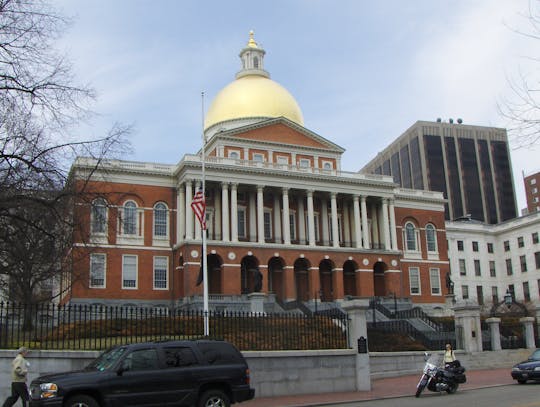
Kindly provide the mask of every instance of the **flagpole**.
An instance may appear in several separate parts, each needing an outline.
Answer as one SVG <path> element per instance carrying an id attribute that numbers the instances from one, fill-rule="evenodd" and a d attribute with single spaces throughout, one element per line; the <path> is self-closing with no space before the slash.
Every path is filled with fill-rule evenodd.
<path id="1" fill-rule="evenodd" d="M 209 314 L 208 291 L 207 253 L 206 230 L 206 209 L 204 212 L 204 220 L 202 223 L 202 257 L 203 279 L 203 299 L 204 321 L 204 335 L 209 336 Z M 202 189 L 203 199 L 206 200 L 205 189 L 205 159 L 206 139 L 204 131 L 204 91 L 201 92 L 202 126 Z"/>

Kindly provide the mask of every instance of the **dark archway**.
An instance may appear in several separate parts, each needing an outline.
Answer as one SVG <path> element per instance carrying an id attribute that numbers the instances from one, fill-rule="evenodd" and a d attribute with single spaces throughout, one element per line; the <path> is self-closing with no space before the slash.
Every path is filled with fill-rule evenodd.
<path id="1" fill-rule="evenodd" d="M 296 289 L 297 301 L 309 301 L 309 275 L 310 263 L 304 258 L 300 258 L 295 261 L 294 266 L 295 283 Z"/>
<path id="2" fill-rule="evenodd" d="M 332 261 L 327 258 L 319 263 L 320 292 L 320 298 L 321 302 L 328 301 L 333 301 L 334 299 L 333 273 L 334 265 Z"/>
<path id="3" fill-rule="evenodd" d="M 207 271 L 209 284 L 208 285 L 208 294 L 223 294 L 222 279 L 222 261 L 220 257 L 216 254 L 208 254 L 207 257 Z"/>
<path id="4" fill-rule="evenodd" d="M 285 264 L 283 259 L 279 257 L 272 257 L 268 263 L 268 291 L 274 293 L 278 299 L 284 299 L 284 272 Z"/>
<path id="5" fill-rule="evenodd" d="M 344 263 L 343 268 L 343 276 L 344 296 L 351 296 L 355 297 L 358 296 L 356 281 L 356 276 L 357 264 L 353 260 L 349 260 Z"/>
<path id="6" fill-rule="evenodd" d="M 262 280 L 260 276 L 259 265 L 259 260 L 254 256 L 250 255 L 244 257 L 241 262 L 241 293 L 246 294 L 251 293 L 256 291 L 260 291 L 260 287 L 256 287 L 261 283 L 262 285 Z"/>
<path id="7" fill-rule="evenodd" d="M 379 261 L 374 264 L 373 268 L 374 280 L 374 296 L 386 296 L 386 292 L 385 271 L 388 270 L 387 264 L 381 261 Z"/>

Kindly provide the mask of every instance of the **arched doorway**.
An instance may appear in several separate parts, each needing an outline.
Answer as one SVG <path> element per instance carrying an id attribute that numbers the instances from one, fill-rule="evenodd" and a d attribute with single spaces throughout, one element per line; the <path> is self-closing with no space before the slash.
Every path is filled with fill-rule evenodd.
<path id="1" fill-rule="evenodd" d="M 321 302 L 328 301 L 333 301 L 334 290 L 333 283 L 333 277 L 332 272 L 334 268 L 334 265 L 332 261 L 328 259 L 324 259 L 326 260 L 321 261 L 319 265 L 320 289 L 320 298 Z"/>
<path id="2" fill-rule="evenodd" d="M 385 296 L 386 294 L 385 272 L 388 268 L 385 262 L 378 261 L 374 264 L 373 268 L 374 280 L 374 296 Z"/>
<path id="3" fill-rule="evenodd" d="M 295 282 L 297 299 L 299 301 L 309 301 L 309 279 L 308 272 L 310 268 L 309 262 L 303 258 L 295 260 L 294 267 Z"/>
<path id="4" fill-rule="evenodd" d="M 251 293 L 256 291 L 260 291 L 262 282 L 262 275 L 259 270 L 259 264 L 258 259 L 254 256 L 245 256 L 241 262 L 241 293 L 246 294 Z"/>
<path id="5" fill-rule="evenodd" d="M 222 260 L 218 255 L 214 254 L 209 254 L 207 256 L 207 260 L 208 286 L 208 294 L 223 294 L 222 281 Z"/>
<path id="6" fill-rule="evenodd" d="M 357 265 L 353 260 L 349 260 L 344 263 L 343 268 L 343 275 L 344 295 L 348 296 L 352 296 L 354 297 L 358 296 L 356 284 L 356 273 Z"/>
<path id="7" fill-rule="evenodd" d="M 272 257 L 268 263 L 268 291 L 274 293 L 278 299 L 284 299 L 284 286 L 283 281 L 284 279 L 283 272 L 285 264 L 282 258 L 276 257 Z"/>

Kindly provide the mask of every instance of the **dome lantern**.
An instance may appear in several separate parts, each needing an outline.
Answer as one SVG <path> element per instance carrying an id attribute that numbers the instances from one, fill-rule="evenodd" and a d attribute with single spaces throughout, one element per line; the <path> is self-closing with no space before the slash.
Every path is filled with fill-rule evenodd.
<path id="1" fill-rule="evenodd" d="M 271 77 L 268 72 L 264 70 L 264 57 L 265 53 L 264 49 L 260 48 L 254 38 L 254 32 L 250 30 L 250 38 L 246 47 L 242 49 L 239 55 L 242 62 L 242 68 L 236 75 L 236 79 L 249 75 L 257 75 L 269 78 Z"/>

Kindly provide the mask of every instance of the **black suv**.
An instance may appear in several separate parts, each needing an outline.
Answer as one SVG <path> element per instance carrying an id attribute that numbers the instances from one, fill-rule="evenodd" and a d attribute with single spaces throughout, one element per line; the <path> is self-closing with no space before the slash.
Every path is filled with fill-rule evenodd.
<path id="1" fill-rule="evenodd" d="M 61 407 L 150 406 L 167 406 L 228 407 L 232 403 L 253 399 L 255 390 L 251 388 L 248 365 L 240 352 L 231 344 L 224 341 L 202 340 L 192 341 L 170 341 L 139 343 L 114 347 L 106 351 L 82 370 L 71 372 L 46 375 L 33 380 L 30 386 L 31 397 L 30 407 L 56 406 Z"/>

